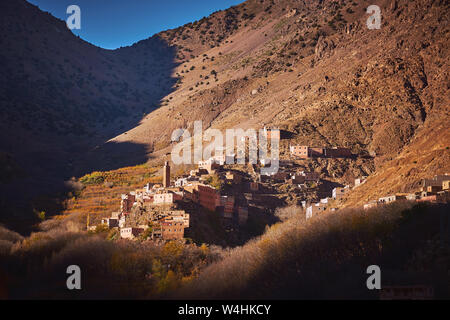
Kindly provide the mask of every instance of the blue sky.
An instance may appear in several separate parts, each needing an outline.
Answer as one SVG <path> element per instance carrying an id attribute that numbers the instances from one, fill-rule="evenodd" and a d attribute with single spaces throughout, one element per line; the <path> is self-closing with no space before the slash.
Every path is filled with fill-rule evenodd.
<path id="1" fill-rule="evenodd" d="M 93 44 L 106 49 L 114 49 L 122 46 L 126 46 L 147 38 L 158 32 L 180 26 L 186 23 L 198 20 L 218 10 L 226 9 L 232 6 L 243 2 L 245 0 L 188 0 L 184 1 L 178 0 L 27 0 L 32 4 L 36 5 L 43 11 L 49 12 L 55 17 L 66 20 L 69 15 L 65 12 L 69 5 L 78 5 L 81 10 L 81 30 L 73 30 L 76 35 Z"/>

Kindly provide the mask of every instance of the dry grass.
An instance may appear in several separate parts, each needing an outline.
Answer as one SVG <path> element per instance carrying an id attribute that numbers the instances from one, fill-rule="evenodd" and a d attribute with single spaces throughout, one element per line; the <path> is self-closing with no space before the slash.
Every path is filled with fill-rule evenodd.
<path id="1" fill-rule="evenodd" d="M 198 298 L 206 299 L 225 298 L 280 299 L 376 298 L 376 294 L 369 292 L 365 286 L 367 265 L 375 264 L 380 265 L 383 273 L 381 285 L 428 284 L 434 287 L 438 298 L 448 298 L 450 294 L 448 270 L 450 266 L 450 251 L 438 238 L 441 216 L 449 210 L 448 206 L 438 206 L 400 202 L 366 211 L 355 209 L 346 209 L 336 213 L 322 215 L 307 221 L 299 218 L 295 208 L 281 210 L 291 216 L 287 220 L 267 228 L 265 234 L 240 247 L 225 250 L 212 246 L 175 243 L 158 244 L 150 241 L 141 242 L 109 241 L 107 233 L 91 234 L 73 231 L 79 217 L 47 221 L 42 226 L 43 231 L 24 238 L 0 228 L 0 273 L 8 278 L 7 297 L 14 298 Z M 80 265 L 83 275 L 83 291 L 75 293 L 65 290 L 65 269 L 72 264 Z"/>
<path id="2" fill-rule="evenodd" d="M 372 264 L 379 264 L 384 272 L 383 284 L 392 283 L 398 285 L 404 282 L 411 284 L 422 281 L 437 286 L 443 280 L 445 297 L 450 294 L 449 288 L 444 286 L 449 276 L 441 269 L 450 266 L 450 254 L 438 264 L 432 257 L 427 265 L 427 272 L 418 271 L 408 263 L 418 248 L 426 245 L 439 231 L 439 212 L 448 208 L 439 208 L 403 202 L 367 211 L 355 209 L 346 209 L 334 214 L 328 214 L 304 222 L 294 218 L 270 227 L 263 236 L 229 252 L 224 259 L 211 265 L 202 272 L 198 278 L 180 291 L 177 296 L 183 298 L 218 299 L 280 299 L 377 298 L 373 292 L 369 292 L 365 286 L 367 267 Z"/>
<path id="3" fill-rule="evenodd" d="M 67 231 L 67 224 L 45 225 L 46 231 L 34 233 L 23 239 L 1 228 L 0 239 L 0 275 L 9 279 L 5 289 L 0 282 L 0 289 L 7 294 L 7 298 L 17 299 L 32 298 L 54 299 L 85 298 L 160 298 L 196 276 L 201 269 L 220 257 L 221 251 L 217 247 L 200 246 L 171 242 L 160 244 L 149 241 L 142 242 L 118 241 L 107 240 L 107 233 L 95 234 Z M 82 290 L 77 293 L 71 292 L 65 287 L 66 268 L 73 264 L 78 265 L 82 272 Z"/>

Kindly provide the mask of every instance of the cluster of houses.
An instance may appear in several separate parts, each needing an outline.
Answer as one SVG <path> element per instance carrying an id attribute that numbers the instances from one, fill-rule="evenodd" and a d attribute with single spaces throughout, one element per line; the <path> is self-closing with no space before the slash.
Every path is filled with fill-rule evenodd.
<path id="1" fill-rule="evenodd" d="M 271 175 L 258 174 L 257 179 L 260 182 L 265 182 L 269 181 L 277 183 L 284 183 L 291 184 L 300 185 L 304 184 L 308 182 L 318 182 L 320 179 L 318 173 L 314 172 L 303 171 L 291 172 L 287 170 L 281 170 Z"/>
<path id="2" fill-rule="evenodd" d="M 319 173 L 304 171 L 296 171 L 289 167 L 293 166 L 292 162 L 280 160 L 281 169 L 274 173 L 268 175 L 254 172 L 255 176 L 249 179 L 241 171 L 224 170 L 224 165 L 231 160 L 225 156 L 216 156 L 198 163 L 198 168 L 183 176 L 179 177 L 172 182 L 170 178 L 170 167 L 167 161 L 163 168 L 163 179 L 162 184 L 148 184 L 143 188 L 121 195 L 120 211 L 112 213 L 111 217 L 102 219 L 102 224 L 110 228 L 119 228 L 121 238 L 134 239 L 150 228 L 148 235 L 152 239 L 172 240 L 184 238 L 185 229 L 190 226 L 190 215 L 179 208 L 188 203 L 195 204 L 208 210 L 218 212 L 223 219 L 224 225 L 245 225 L 248 219 L 249 206 L 259 207 L 257 202 L 264 202 L 264 195 L 258 194 L 264 182 L 293 184 L 300 186 L 305 185 L 309 182 L 319 182 Z M 138 224 L 130 219 L 133 210 L 140 210 L 148 213 L 151 217 L 150 223 Z M 214 175 L 227 184 L 233 186 L 234 192 L 222 192 L 212 185 L 211 177 Z M 261 161 L 261 166 L 270 165 L 270 161 Z"/>
<path id="3" fill-rule="evenodd" d="M 238 184 L 242 182 L 242 176 L 235 172 L 230 171 L 224 172 L 219 172 L 226 160 L 213 158 L 199 163 L 198 169 L 191 170 L 190 174 L 176 179 L 172 186 L 170 178 L 170 167 L 167 160 L 163 168 L 163 184 L 148 184 L 143 188 L 122 195 L 120 211 L 112 213 L 111 217 L 102 219 L 102 224 L 110 228 L 119 228 L 121 238 L 134 239 L 151 227 L 151 239 L 173 240 L 184 238 L 184 230 L 189 227 L 190 215 L 183 210 L 179 210 L 179 206 L 182 202 L 189 203 L 194 203 L 208 210 L 220 212 L 224 219 L 236 220 L 239 225 L 246 224 L 248 217 L 248 207 L 238 201 L 231 195 L 223 195 L 215 188 L 207 184 L 207 179 L 213 174 L 220 174 L 226 182 Z M 146 212 L 151 214 L 151 224 L 130 226 L 130 216 L 133 210 L 142 209 Z M 252 191 L 258 190 L 259 183 L 250 182 L 249 186 Z M 93 229 L 97 227 L 89 227 Z"/>
<path id="4" fill-rule="evenodd" d="M 290 145 L 290 154 L 295 157 L 303 159 L 314 158 L 349 158 L 353 156 L 351 151 L 349 148 L 339 147 L 325 148 L 327 147 L 314 147 L 299 145 Z"/>
<path id="5" fill-rule="evenodd" d="M 373 200 L 369 202 L 364 205 L 364 209 L 369 209 L 377 206 L 381 204 L 386 204 L 401 200 L 407 200 L 412 201 L 421 202 L 444 203 L 450 201 L 450 174 L 446 174 L 442 175 L 437 175 L 430 179 L 422 179 L 420 191 L 414 193 L 404 194 L 396 194 L 382 197 L 377 200 Z"/>
<path id="6" fill-rule="evenodd" d="M 309 219 L 316 215 L 326 211 L 335 211 L 338 209 L 331 205 L 335 201 L 339 201 L 343 199 L 350 191 L 350 190 L 354 189 L 358 187 L 366 182 L 367 176 L 364 176 L 359 178 L 355 179 L 353 187 L 349 185 L 342 187 L 337 187 L 332 190 L 331 197 L 327 197 L 319 200 L 319 202 L 312 204 L 307 203 L 307 201 L 302 201 L 302 207 L 306 209 L 306 219 Z"/>
<path id="7" fill-rule="evenodd" d="M 185 229 L 190 227 L 190 214 L 180 208 L 188 208 L 200 207 L 219 213 L 226 225 L 245 225 L 248 219 L 249 207 L 253 206 L 257 208 L 263 203 L 265 194 L 260 194 L 265 182 L 289 184 L 308 187 L 307 182 L 319 182 L 319 173 L 304 171 L 296 171 L 291 161 L 280 161 L 281 169 L 272 174 L 257 174 L 252 165 L 254 178 L 248 179 L 248 175 L 238 171 L 224 170 L 224 165 L 229 162 L 226 156 L 212 158 L 200 162 L 197 169 L 191 170 L 189 174 L 177 178 L 172 185 L 170 177 L 170 167 L 167 160 L 163 168 L 163 184 L 147 184 L 144 188 L 122 195 L 120 211 L 112 213 L 111 217 L 102 219 L 102 224 L 110 228 L 119 228 L 121 238 L 134 239 L 147 230 L 147 236 L 156 239 L 168 240 L 183 239 L 185 235 Z M 447 202 L 450 197 L 450 175 L 436 175 L 433 179 L 423 179 L 420 192 L 409 194 L 396 194 L 383 197 L 365 204 L 363 209 L 369 209 L 376 206 L 402 200 L 441 202 Z M 318 203 L 301 202 L 306 211 L 306 220 L 324 212 L 337 211 L 336 203 L 342 200 L 351 190 L 359 187 L 366 182 L 367 176 L 355 179 L 353 186 L 336 187 L 332 191 L 331 196 L 321 199 Z M 137 210 L 148 213 L 150 217 L 142 224 L 137 223 L 132 217 L 132 213 Z M 220 191 L 219 185 L 212 185 L 224 182 L 230 186 L 233 191 Z M 307 147 L 301 147 L 302 153 L 306 151 L 306 157 L 314 156 L 314 152 Z M 330 150 L 340 150 L 336 148 L 330 149 L 322 148 L 322 154 L 330 156 Z M 352 154 L 345 151 L 336 151 L 335 155 Z M 213 183 L 212 178 L 213 174 L 218 179 Z M 192 204 L 187 206 L 182 204 Z"/>
<path id="8" fill-rule="evenodd" d="M 184 230 L 189 227 L 190 215 L 183 210 L 177 210 L 176 202 L 182 200 L 183 194 L 179 189 L 170 186 L 170 167 L 167 161 L 163 169 L 163 185 L 157 184 L 151 186 L 148 184 L 143 188 L 130 192 L 121 196 L 120 212 L 113 212 L 111 217 L 102 219 L 102 225 L 106 225 L 109 229 L 118 228 L 120 232 L 120 237 L 126 239 L 135 239 L 145 231 L 151 228 L 150 239 L 176 240 L 175 239 L 184 239 Z M 140 225 L 130 225 L 129 221 L 133 210 L 143 209 L 151 214 L 148 223 Z"/>
<path id="9" fill-rule="evenodd" d="M 449 173 L 444 175 L 437 175 L 431 179 L 423 179 L 421 183 L 421 188 L 419 192 L 404 194 L 395 194 L 382 197 L 364 204 L 363 208 L 366 210 L 381 205 L 392 203 L 392 202 L 404 200 L 420 202 L 445 203 L 450 201 L 450 177 Z M 345 197 L 351 190 L 360 186 L 366 182 L 367 177 L 365 176 L 355 179 L 353 187 L 349 185 L 342 187 L 333 188 L 331 197 L 320 199 L 320 201 L 312 204 L 302 201 L 302 205 L 306 210 L 306 219 L 309 219 L 318 214 L 328 211 L 335 211 L 338 209 L 331 205 Z"/>

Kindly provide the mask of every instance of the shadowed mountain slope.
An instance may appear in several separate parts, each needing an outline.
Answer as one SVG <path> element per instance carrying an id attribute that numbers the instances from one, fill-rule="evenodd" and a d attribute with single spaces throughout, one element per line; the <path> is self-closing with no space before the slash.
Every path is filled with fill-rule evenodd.
<path id="1" fill-rule="evenodd" d="M 160 103 L 160 99 L 170 92 L 175 80 L 172 76 L 172 70 L 175 66 L 174 49 L 169 47 L 164 40 L 157 36 L 148 39 L 145 43 L 112 51 L 96 47 L 74 36 L 63 21 L 57 19 L 25 1 L 5 1 L 0 4 L 0 107 L 0 150 L 2 158 L 7 159 L 10 166 L 2 168 L 1 194 L 3 199 L 0 203 L 2 209 L 1 220 L 10 219 L 22 211 L 29 212 L 28 199 L 43 193 L 53 193 L 61 188 L 62 182 L 74 175 L 78 176 L 94 170 L 112 169 L 145 162 L 148 151 L 145 146 L 132 143 L 112 143 L 103 145 L 108 139 L 137 125 L 144 114 L 156 109 Z M 25 208 L 10 208 L 11 203 L 22 204 Z"/>

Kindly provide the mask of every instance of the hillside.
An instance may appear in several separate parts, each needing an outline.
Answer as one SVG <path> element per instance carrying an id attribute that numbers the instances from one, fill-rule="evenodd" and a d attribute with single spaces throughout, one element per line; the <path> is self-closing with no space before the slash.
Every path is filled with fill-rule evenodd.
<path id="1" fill-rule="evenodd" d="M 219 261 L 213 263 L 203 270 L 197 278 L 183 286 L 170 296 L 180 299 L 276 299 L 290 300 L 331 299 L 372 300 L 379 299 L 380 291 L 367 289 L 366 285 L 367 275 L 365 271 L 369 265 L 375 264 L 383 268 L 382 287 L 409 285 L 425 285 L 434 287 L 434 299 L 447 299 L 450 293 L 448 269 L 450 262 L 449 250 L 438 231 L 440 215 L 449 210 L 448 205 L 434 206 L 419 204 L 404 203 L 386 206 L 380 209 L 366 211 L 358 210 L 342 210 L 336 214 L 326 214 L 315 220 L 305 221 L 297 217 L 271 227 L 260 237 L 228 253 Z"/>
<path id="2" fill-rule="evenodd" d="M 137 45 L 132 49 L 104 50 L 88 43 L 75 36 L 67 29 L 65 21 L 59 20 L 23 0 L 15 1 L 3 1 L 0 5 L 0 103 L 1 107 L 0 120 L 0 152 L 14 170 L 1 166 L 1 176 L 8 176 L 7 181 L 1 180 L 1 221 L 28 218 L 31 211 L 29 200 L 43 194 L 53 194 L 61 190 L 63 181 L 98 169 L 117 168 L 144 162 L 145 147 L 132 144 L 103 144 L 106 140 L 136 125 L 142 117 L 159 106 L 160 99 L 168 93 L 175 81 L 171 76 L 171 70 L 174 66 L 173 51 L 157 36 L 148 39 L 144 45 Z M 117 156 L 125 152 L 130 156 L 117 160 Z M 21 203 L 10 206 L 14 202 Z"/>
<path id="3" fill-rule="evenodd" d="M 382 10 L 383 23 L 380 30 L 369 30 L 366 26 L 368 1 L 273 1 L 251 0 L 178 28 L 165 31 L 128 47 L 110 51 L 97 48 L 72 35 L 61 21 L 23 1 L 2 3 L 1 66 L 2 131 L 11 133 L 1 139 L 1 150 L 16 170 L 3 173 L 10 180 L 1 187 L 5 198 L 17 196 L 18 190 L 27 195 L 58 191 L 63 180 L 98 170 L 109 170 L 143 163 L 150 159 L 163 159 L 171 149 L 170 137 L 173 129 L 190 128 L 195 120 L 203 120 L 203 128 L 260 128 L 264 126 L 278 127 L 289 132 L 292 138 L 281 142 L 283 158 L 290 144 L 346 146 L 362 158 L 347 164 L 334 161 L 318 161 L 310 165 L 325 178 L 344 184 L 358 176 L 384 172 L 385 178 L 373 181 L 373 187 L 383 180 L 383 189 L 367 188 L 360 190 L 352 205 L 386 191 L 410 191 L 421 177 L 448 171 L 449 141 L 444 128 L 449 119 L 448 80 L 448 4 L 441 1 L 376 1 Z M 401 185 L 396 176 L 389 173 L 401 163 L 414 167 L 414 174 L 403 174 Z M 434 160 L 424 156 L 419 160 L 403 156 L 407 152 L 435 153 Z M 440 147 L 422 140 L 434 134 L 439 134 Z M 22 210 L 8 210 L 8 218 Z"/>
<path id="4" fill-rule="evenodd" d="M 368 265 L 376 264 L 382 267 L 382 286 L 420 285 L 433 286 L 435 299 L 448 299 L 450 292 L 449 281 L 450 253 L 439 232 L 440 228 L 441 214 L 448 211 L 448 205 L 440 205 L 401 203 L 367 211 L 344 209 L 335 214 L 326 214 L 318 218 L 306 221 L 297 215 L 286 221 L 272 226 L 262 235 L 242 246 L 229 250 L 214 246 L 185 244 L 173 241 L 161 245 L 152 241 L 137 242 L 122 240 L 111 241 L 109 233 L 87 234 L 76 231 L 84 226 L 76 214 L 65 220 L 49 220 L 42 224 L 39 231 L 25 238 L 0 226 L 0 298 L 14 299 L 219 299 L 379 299 L 379 290 L 367 291 L 365 271 Z M 74 260 L 83 269 L 83 290 L 66 290 L 64 274 L 67 268 Z"/>
<path id="5" fill-rule="evenodd" d="M 443 235 L 449 204 L 400 201 L 363 211 L 362 203 L 398 192 L 417 191 L 421 179 L 450 172 L 449 25 L 449 1 L 435 0 L 390 0 L 366 1 L 344 0 L 251 0 L 175 29 L 163 31 L 131 46 L 112 50 L 104 50 L 75 37 L 62 22 L 23 0 L 0 2 L 0 132 L 0 298 L 141 298 L 328 299 L 375 299 L 379 297 L 365 287 L 367 265 L 378 264 L 383 267 L 383 285 L 428 285 L 434 288 L 436 298 L 449 298 L 449 263 L 448 241 Z M 344 158 L 313 158 L 293 161 L 281 167 L 289 177 L 264 181 L 255 173 L 260 166 L 223 166 L 222 175 L 233 172 L 226 191 L 216 173 L 198 174 L 201 181 L 214 187 L 223 196 L 237 196 L 232 209 L 238 221 L 240 208 L 248 221 L 226 227 L 216 207 L 209 210 L 194 195 L 177 202 L 169 187 L 157 187 L 149 206 L 165 192 L 190 215 L 189 226 L 180 238 L 153 238 L 153 224 L 141 211 L 127 211 L 127 224 L 110 228 L 99 222 L 121 208 L 121 195 L 162 180 L 162 165 L 170 159 L 172 131 L 179 128 L 192 130 L 194 121 L 202 120 L 204 129 L 255 128 L 271 127 L 285 130 L 281 145 L 281 159 L 291 159 L 289 145 L 348 147 L 355 156 Z M 307 220 L 305 210 L 298 208 L 300 200 L 316 201 L 329 196 L 332 188 L 350 183 L 364 175 L 368 181 L 348 194 L 343 202 L 326 199 L 331 210 Z M 82 267 L 86 286 L 79 292 L 66 290 L 61 276 L 74 261 Z M 368 30 L 366 8 L 375 3 L 382 8 L 382 25 L 380 30 Z M 132 241 L 122 236 L 122 229 L 143 224 L 147 229 Z M 171 181 L 198 166 L 172 164 Z M 306 172 L 302 183 L 293 182 L 290 175 L 301 171 Z M 305 179 L 317 173 L 319 178 Z"/>
<path id="6" fill-rule="evenodd" d="M 410 191 L 416 187 L 415 183 L 427 175 L 449 171 L 448 161 L 438 160 L 449 156 L 449 140 L 444 127 L 439 135 L 440 147 L 432 143 L 421 143 L 419 138 L 429 136 L 449 120 L 448 77 L 448 4 L 436 1 L 377 1 L 383 12 L 383 22 L 381 30 L 369 30 L 365 23 L 368 16 L 365 11 L 370 2 L 334 1 L 281 2 L 249 1 L 223 12 L 216 13 L 206 19 L 160 34 L 186 56 L 185 49 L 193 55 L 183 60 L 174 72 L 180 79 L 174 92 L 167 96 L 161 108 L 145 117 L 137 127 L 111 140 L 153 145 L 157 141 L 155 157 L 167 153 L 172 131 L 177 128 L 192 128 L 193 121 L 202 119 L 204 128 L 260 128 L 264 125 L 278 127 L 293 133 L 293 139 L 281 143 L 285 153 L 289 144 L 300 144 L 350 147 L 353 152 L 366 158 L 350 172 L 342 171 L 333 164 L 328 164 L 320 169 L 326 176 L 349 182 L 360 174 L 371 174 L 386 166 L 391 167 L 400 161 L 403 151 L 440 154 L 429 171 L 429 159 L 424 159 L 416 166 L 414 175 L 403 175 L 402 186 L 391 180 L 393 176 L 383 180 L 384 189 L 368 191 L 357 196 L 368 198 L 383 191 Z M 412 166 L 417 159 L 411 158 L 408 163 Z M 213 38 L 217 34 L 223 35 L 223 39 Z"/>

